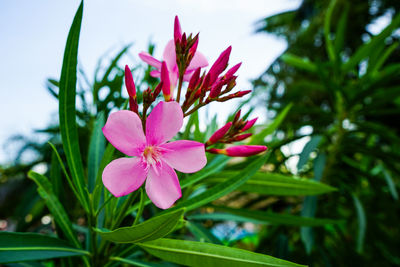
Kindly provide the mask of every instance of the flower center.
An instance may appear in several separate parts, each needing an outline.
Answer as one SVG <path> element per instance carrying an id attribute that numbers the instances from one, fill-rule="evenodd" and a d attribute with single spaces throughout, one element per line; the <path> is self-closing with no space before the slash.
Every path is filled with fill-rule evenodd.
<path id="1" fill-rule="evenodd" d="M 142 159 L 145 164 L 146 162 L 147 167 L 153 166 L 154 168 L 156 164 L 160 162 L 161 154 L 160 149 L 155 146 L 146 146 L 144 150 L 142 155 Z"/>

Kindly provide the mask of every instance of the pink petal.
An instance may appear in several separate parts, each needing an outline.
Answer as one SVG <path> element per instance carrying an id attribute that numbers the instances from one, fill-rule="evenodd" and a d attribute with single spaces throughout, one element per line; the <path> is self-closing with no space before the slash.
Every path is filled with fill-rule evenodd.
<path id="1" fill-rule="evenodd" d="M 113 113 L 109 116 L 105 125 L 102 129 L 104 135 L 111 144 L 120 151 L 125 154 L 129 156 L 136 156 L 140 154 L 140 149 L 144 147 L 146 142 L 146 139 L 143 132 L 142 123 L 140 119 L 137 114 L 131 111 L 127 110 L 122 110 Z"/>
<path id="2" fill-rule="evenodd" d="M 105 187 L 116 197 L 120 197 L 128 194 L 138 189 L 143 183 L 147 176 L 147 172 L 143 166 L 141 160 L 138 158 L 120 158 L 115 160 L 114 160 L 106 166 L 103 172 L 102 176 L 102 180 Z"/>
<path id="3" fill-rule="evenodd" d="M 146 183 L 145 188 L 148 196 L 153 203 L 158 207 L 162 209 L 166 209 L 172 206 L 175 202 L 175 201 L 181 197 L 181 190 L 178 178 L 174 170 L 166 163 L 162 163 L 157 172 L 152 168 L 149 169 L 148 177 Z"/>
<path id="4" fill-rule="evenodd" d="M 170 102 L 161 102 L 156 105 L 148 117 L 146 123 L 146 136 L 148 145 L 156 145 L 164 143 L 169 140 L 177 134 L 182 126 L 183 122 L 183 112 L 178 102 L 172 101 Z"/>
<path id="5" fill-rule="evenodd" d="M 157 70 L 152 70 L 151 72 L 150 70 L 150 75 L 153 77 L 157 77 L 155 78 L 161 77 L 161 72 Z"/>
<path id="6" fill-rule="evenodd" d="M 162 68 L 161 67 L 161 63 L 160 61 L 156 59 L 148 53 L 146 52 L 141 52 L 140 54 L 139 52 L 139 57 L 145 62 L 150 65 L 158 69 Z"/>
<path id="7" fill-rule="evenodd" d="M 162 160 L 175 169 L 181 172 L 188 173 L 192 173 L 198 171 L 204 167 L 207 162 L 207 157 L 206 159 L 204 144 L 198 142 L 186 140 L 177 141 L 168 143 L 159 146 L 165 149 L 165 151 L 163 150 Z"/>
<path id="8" fill-rule="evenodd" d="M 173 40 L 170 40 L 167 44 L 164 50 L 163 55 L 163 59 L 166 63 L 169 71 L 174 71 L 175 66 L 177 65 L 176 60 L 176 56 L 175 45 Z"/>
<path id="9" fill-rule="evenodd" d="M 202 53 L 197 51 L 194 56 L 189 65 L 186 71 L 186 72 L 191 70 L 195 70 L 199 67 L 203 67 L 201 68 L 208 66 L 208 62 L 206 58 Z"/>

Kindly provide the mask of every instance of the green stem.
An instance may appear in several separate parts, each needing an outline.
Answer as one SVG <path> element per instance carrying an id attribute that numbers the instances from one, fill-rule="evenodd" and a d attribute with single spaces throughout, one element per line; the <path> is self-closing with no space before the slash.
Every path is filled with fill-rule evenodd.
<path id="1" fill-rule="evenodd" d="M 180 102 L 180 98 L 181 92 L 183 81 L 183 73 L 181 74 L 180 72 L 179 78 L 178 89 L 177 100 L 178 104 Z"/>
<path id="2" fill-rule="evenodd" d="M 144 189 L 140 188 L 140 201 L 139 208 L 134 221 L 133 225 L 136 225 L 138 223 L 141 216 L 143 212 L 144 208 L 145 199 L 144 195 L 143 190 Z"/>

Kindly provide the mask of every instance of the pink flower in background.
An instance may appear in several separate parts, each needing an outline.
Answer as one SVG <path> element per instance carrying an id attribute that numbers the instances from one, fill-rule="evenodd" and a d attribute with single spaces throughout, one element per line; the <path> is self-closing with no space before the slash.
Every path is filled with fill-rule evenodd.
<path id="1" fill-rule="evenodd" d="M 169 75 L 169 80 L 172 88 L 175 88 L 179 77 L 179 73 L 178 68 L 176 61 L 176 54 L 174 40 L 170 40 L 167 44 L 164 50 L 163 55 L 163 61 L 166 63 Z M 200 52 L 196 51 L 196 52 L 187 69 L 184 76 L 184 81 L 189 81 L 195 70 L 200 67 L 202 68 L 208 66 L 208 62 L 205 56 Z M 143 61 L 152 66 L 157 69 L 150 72 L 153 77 L 161 77 L 161 67 L 162 63 L 158 60 L 153 57 L 147 52 L 142 52 L 138 55 Z"/>
<path id="2" fill-rule="evenodd" d="M 136 190 L 146 181 L 145 189 L 150 199 L 158 208 L 165 209 L 170 208 L 181 195 L 181 190 L 175 169 L 181 172 L 188 173 L 196 172 L 204 167 L 207 161 L 205 154 L 204 144 L 194 141 L 182 140 L 166 143 L 178 133 L 183 123 L 183 114 L 180 106 L 176 101 L 158 103 L 148 117 L 146 123 L 146 134 L 143 133 L 142 122 L 136 113 L 126 110 L 118 111 L 110 115 L 103 129 L 103 133 L 109 142 L 120 151 L 132 158 L 120 158 L 113 161 L 106 166 L 102 175 L 102 179 L 105 186 L 114 196 L 118 197 L 126 195 Z"/>

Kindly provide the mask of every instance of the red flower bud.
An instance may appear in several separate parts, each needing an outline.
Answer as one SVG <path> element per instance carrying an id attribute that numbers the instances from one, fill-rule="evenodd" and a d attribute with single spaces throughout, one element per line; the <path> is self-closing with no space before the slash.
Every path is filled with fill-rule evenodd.
<path id="1" fill-rule="evenodd" d="M 169 76 L 169 72 L 166 64 L 164 60 L 162 63 L 161 70 L 161 80 L 163 84 L 162 87 L 163 94 L 166 101 L 170 101 L 171 99 L 171 86 Z"/>
<path id="2" fill-rule="evenodd" d="M 254 125 L 258 118 L 254 118 L 256 119 L 253 119 L 249 121 L 247 121 L 245 125 L 241 130 L 241 132 L 243 132 L 249 129 Z"/>
<path id="3" fill-rule="evenodd" d="M 209 96 L 211 99 L 214 98 L 218 97 L 220 95 L 221 91 L 222 88 L 224 84 L 223 81 L 220 81 L 213 85 L 213 87 L 211 89 Z"/>
<path id="4" fill-rule="evenodd" d="M 228 122 L 228 123 L 219 129 L 211 136 L 207 142 L 208 146 L 209 145 L 213 144 L 217 142 L 222 138 L 224 137 L 224 136 L 228 131 L 232 125 L 232 122 Z"/>
<path id="5" fill-rule="evenodd" d="M 199 80 L 201 69 L 201 67 L 200 67 L 196 69 L 191 78 L 189 82 L 188 89 L 194 89 L 196 86 Z"/>
<path id="6" fill-rule="evenodd" d="M 232 77 L 240 67 L 242 63 L 241 62 L 237 64 L 236 65 L 229 69 L 225 75 L 226 79 L 228 79 Z"/>
<path id="7" fill-rule="evenodd" d="M 229 59 L 232 47 L 230 46 L 225 50 L 223 51 L 215 62 L 212 66 L 209 71 L 210 77 L 210 83 L 213 84 L 221 73 L 224 71 L 227 66 Z"/>
<path id="8" fill-rule="evenodd" d="M 236 122 L 239 120 L 241 114 L 241 110 L 239 110 L 235 115 L 233 122 L 235 123 Z"/>
<path id="9" fill-rule="evenodd" d="M 255 155 L 264 151 L 268 149 L 267 148 L 266 146 L 256 145 L 238 145 L 240 146 L 235 146 L 227 148 L 226 149 L 226 155 L 233 157 L 245 157 Z"/>
<path id="10" fill-rule="evenodd" d="M 125 67 L 125 83 L 127 90 L 128 93 L 130 97 L 136 98 L 136 90 L 132 74 L 130 69 L 127 64 Z"/>
<path id="11" fill-rule="evenodd" d="M 235 137 L 233 141 L 241 141 L 251 136 L 253 134 L 251 133 L 247 133 L 245 134 L 239 135 Z"/>
<path id="12" fill-rule="evenodd" d="M 247 90 L 243 91 L 239 91 L 234 94 L 236 98 L 237 97 L 241 97 L 245 95 L 246 95 L 252 91 L 250 90 Z"/>
<path id="13" fill-rule="evenodd" d="M 177 41 L 180 41 L 182 37 L 182 31 L 178 17 L 179 16 L 175 16 L 174 27 L 174 41 L 176 45 Z"/>
<path id="14" fill-rule="evenodd" d="M 198 33 L 194 38 L 195 40 L 192 46 L 190 47 L 189 52 L 190 59 L 193 58 L 193 57 L 195 54 L 197 50 L 199 40 L 198 35 Z"/>

